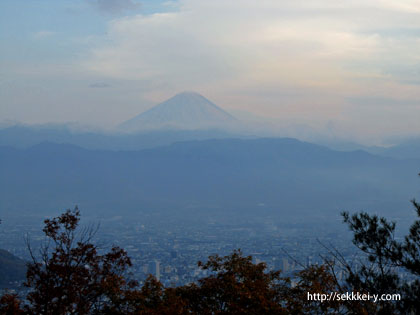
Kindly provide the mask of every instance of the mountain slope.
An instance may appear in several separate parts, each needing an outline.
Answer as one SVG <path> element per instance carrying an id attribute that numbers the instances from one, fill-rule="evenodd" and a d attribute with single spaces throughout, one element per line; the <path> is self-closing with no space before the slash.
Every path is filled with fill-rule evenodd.
<path id="1" fill-rule="evenodd" d="M 378 151 L 378 154 L 380 154 L 384 156 L 388 156 L 393 158 L 406 159 L 419 159 L 420 157 L 420 138 L 414 138 L 388 148 Z"/>
<path id="2" fill-rule="evenodd" d="M 225 138 L 237 137 L 239 136 L 220 130 L 158 130 L 135 133 L 117 133 L 109 134 L 89 132 L 73 132 L 65 128 L 61 128 L 26 126 L 14 126 L 0 130 L 0 146 L 9 146 L 21 148 L 27 148 L 44 142 L 65 143 L 76 145 L 87 149 L 114 150 L 138 150 L 142 149 L 168 145 L 176 142 L 185 141 Z"/>
<path id="3" fill-rule="evenodd" d="M 15 286 L 15 282 L 19 282 L 25 280 L 26 270 L 26 263 L 22 260 L 5 250 L 0 249 L 0 288 L 11 288 Z"/>
<path id="4" fill-rule="evenodd" d="M 235 118 L 198 93 L 192 92 L 183 92 L 165 101 L 129 120 L 120 125 L 121 129 L 130 131 L 146 129 L 160 129 L 164 128 L 187 129 L 203 129 L 225 127 L 230 123 L 236 121 Z"/>
<path id="5" fill-rule="evenodd" d="M 410 208 L 409 200 L 416 194 L 419 161 L 401 161 L 375 156 L 362 151 L 346 152 L 333 151 L 324 147 L 291 139 L 257 139 L 251 140 L 226 139 L 177 143 L 169 146 L 139 151 L 122 151 L 118 152 L 85 150 L 75 146 L 45 143 L 23 151 L 0 146 L 0 207 L 6 211 L 54 211 L 77 204 L 90 213 L 124 213 L 132 215 L 144 211 L 160 212 L 169 215 L 178 215 L 184 211 L 192 211 L 192 215 L 200 215 L 201 211 L 211 215 L 218 211 L 240 215 L 245 212 L 260 215 L 261 211 L 286 217 L 292 215 L 330 215 L 345 209 L 361 210 L 365 209 L 376 210 L 395 215 L 395 209 Z"/>

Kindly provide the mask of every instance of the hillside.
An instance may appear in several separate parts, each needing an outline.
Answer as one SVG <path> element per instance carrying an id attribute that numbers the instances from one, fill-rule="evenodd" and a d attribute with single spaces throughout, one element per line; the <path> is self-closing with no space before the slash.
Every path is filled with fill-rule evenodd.
<path id="1" fill-rule="evenodd" d="M 8 128 L 0 129 L 0 146 L 9 146 L 21 148 L 27 148 L 45 142 L 64 143 L 76 145 L 88 149 L 115 150 L 138 150 L 142 149 L 168 145 L 176 142 L 185 141 L 238 137 L 238 135 L 215 129 L 207 130 L 151 130 L 135 133 L 123 133 L 77 132 L 70 130 L 64 126 L 60 127 L 40 126 L 31 126 L 17 125 Z"/>
<path id="2" fill-rule="evenodd" d="M 217 215 L 217 213 L 288 216 L 327 216 L 346 209 L 360 210 L 365 209 L 399 216 L 395 209 L 403 211 L 410 206 L 408 201 L 417 194 L 419 160 L 404 161 L 375 156 L 362 151 L 344 152 L 333 151 L 324 147 L 291 139 L 279 139 L 258 139 L 250 140 L 228 139 L 183 142 L 164 147 L 137 151 L 108 151 L 88 150 L 72 145 L 44 143 L 25 150 L 0 147 L 0 206 L 6 211 L 15 213 L 36 211 L 43 213 L 69 207 L 77 204 L 90 213 L 109 215 L 116 211 L 120 214 L 131 214 L 150 212 L 179 216 L 180 213 Z"/>
<path id="3" fill-rule="evenodd" d="M 0 249 L 0 288 L 11 288 L 15 286 L 16 282 L 20 282 L 24 280 L 26 275 L 26 263 L 22 260 L 5 250 Z"/>

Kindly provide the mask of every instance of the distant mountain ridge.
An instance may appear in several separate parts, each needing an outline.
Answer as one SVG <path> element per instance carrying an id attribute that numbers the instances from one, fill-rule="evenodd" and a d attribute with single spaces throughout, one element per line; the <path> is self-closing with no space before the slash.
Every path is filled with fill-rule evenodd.
<path id="1" fill-rule="evenodd" d="M 65 128 L 56 128 L 45 126 L 17 126 L 0 129 L 0 146 L 10 146 L 20 148 L 27 148 L 44 142 L 63 143 L 76 145 L 84 148 L 96 150 L 138 150 L 168 145 L 177 142 L 184 141 L 239 137 L 239 135 L 220 130 L 163 130 L 147 131 L 135 133 L 116 133 L 74 132 Z"/>
<path id="2" fill-rule="evenodd" d="M 9 146 L 19 148 L 27 148 L 43 142 L 64 143 L 76 145 L 87 149 L 96 150 L 128 150 L 132 151 L 169 145 L 178 142 L 201 140 L 234 138 L 249 139 L 261 138 L 261 136 L 243 133 L 238 130 L 230 130 L 230 131 L 218 129 L 192 130 L 173 129 L 169 130 L 147 130 L 131 133 L 116 132 L 110 133 L 87 131 L 72 131 L 64 125 L 47 126 L 14 125 L 6 128 L 0 129 L 0 146 Z M 321 141 L 315 142 L 322 146 L 331 148 L 336 151 L 349 151 L 362 150 L 376 155 L 401 159 L 420 159 L 420 138 L 416 138 L 403 142 L 390 147 L 384 147 L 366 146 L 350 142 L 341 142 Z"/>
<path id="3" fill-rule="evenodd" d="M 182 129 L 186 130 L 197 129 L 222 128 L 236 121 L 234 117 L 213 103 L 203 96 L 195 92 L 182 92 L 127 121 L 122 123 L 119 127 L 123 130 L 130 131 L 164 129 Z"/>
<path id="4" fill-rule="evenodd" d="M 77 204 L 90 212 L 109 213 L 119 212 L 133 215 L 141 211 L 157 211 L 178 216 L 184 211 L 204 211 L 207 215 L 217 210 L 239 215 L 245 212 L 258 214 L 263 210 L 275 215 L 330 215 L 346 209 L 371 209 L 389 212 L 409 206 L 408 200 L 415 196 L 418 185 L 418 160 L 402 161 L 373 155 L 362 151 L 344 152 L 334 151 L 324 147 L 292 139 L 227 139 L 181 142 L 167 146 L 137 151 L 108 151 L 88 150 L 66 144 L 43 143 L 25 150 L 0 146 L 0 207 L 6 211 L 46 211 L 47 206 L 57 209 Z M 259 204 L 266 205 L 262 209 Z"/>

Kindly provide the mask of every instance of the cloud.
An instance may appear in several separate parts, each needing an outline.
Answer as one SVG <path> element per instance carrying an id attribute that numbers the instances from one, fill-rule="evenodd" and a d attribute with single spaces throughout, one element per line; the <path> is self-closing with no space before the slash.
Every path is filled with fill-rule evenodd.
<path id="1" fill-rule="evenodd" d="M 107 83 L 103 82 L 97 82 L 89 84 L 89 87 L 92 88 L 106 88 L 111 87 L 111 85 Z"/>
<path id="2" fill-rule="evenodd" d="M 141 5 L 137 2 L 132 0 L 87 0 L 89 4 L 90 4 L 101 12 L 109 14 L 120 14 L 126 11 L 135 10 L 137 10 L 140 6 Z"/>
<path id="3" fill-rule="evenodd" d="M 419 108 L 420 108 L 418 99 L 401 99 L 393 98 L 375 97 L 371 97 L 368 96 L 364 97 L 348 97 L 347 100 L 351 103 L 356 105 L 369 106 L 376 106 L 377 109 L 380 108 L 399 106 L 399 107 L 404 106 L 415 106 Z"/>
<path id="4" fill-rule="evenodd" d="M 43 30 L 36 32 L 32 34 L 32 38 L 36 40 L 38 40 L 50 37 L 56 34 L 56 32 L 46 30 Z"/>
<path id="5" fill-rule="evenodd" d="M 267 0 L 263 1 L 245 0 L 180 0 L 177 7 L 170 12 L 146 15 L 142 14 L 113 19 L 109 24 L 107 35 L 94 45 L 82 67 L 96 75 L 110 79 L 151 80 L 164 89 L 149 91 L 150 99 L 159 101 L 181 90 L 195 90 L 209 96 L 221 106 L 247 110 L 253 113 L 307 123 L 312 122 L 324 125 L 326 121 L 333 120 L 349 126 L 363 121 L 367 128 L 357 125 L 357 132 L 384 132 L 384 128 L 398 125 L 395 110 L 388 107 L 382 114 L 384 124 L 375 129 L 369 128 L 370 119 L 361 119 L 360 116 L 372 117 L 373 109 L 349 102 L 349 97 L 359 98 L 396 99 L 403 96 L 407 99 L 420 100 L 417 86 L 413 84 L 420 80 L 420 73 L 409 69 L 417 69 L 420 46 L 420 37 L 417 32 L 420 28 L 420 10 L 415 1 L 359 0 L 346 1 L 326 0 Z M 412 117 L 418 115 L 416 107 L 407 107 L 403 114 Z"/>
<path id="6" fill-rule="evenodd" d="M 135 104 L 138 98 L 156 103 L 182 90 L 195 90 L 207 96 L 226 109 L 241 109 L 265 116 L 277 117 L 298 123 L 312 123 L 324 126 L 328 120 L 361 134 L 367 130 L 379 134 L 395 127 L 420 129 L 415 123 L 418 111 L 415 106 L 401 105 L 402 99 L 420 101 L 418 85 L 420 81 L 419 63 L 420 39 L 420 8 L 417 0 L 394 1 L 388 0 L 356 0 L 348 1 L 326 0 L 211 0 L 180 0 L 163 9 L 165 13 L 144 14 L 155 10 L 136 12 L 121 16 L 124 11 L 137 9 L 140 3 L 133 1 L 85 0 L 102 12 L 114 14 L 108 23 L 106 32 L 92 36 L 82 45 L 88 52 L 79 53 L 74 63 L 38 65 L 39 69 L 30 71 L 34 76 L 47 75 L 54 71 L 60 76 L 69 73 L 86 78 L 84 86 L 101 87 L 102 82 L 130 82 L 130 104 Z M 88 97 L 123 97 L 113 91 L 123 84 L 113 84 L 113 89 L 103 89 L 101 93 L 90 93 Z M 375 112 L 381 109 L 381 120 L 372 123 Z M 147 81 L 152 82 L 138 91 L 136 87 Z M 32 70 L 28 65 L 22 65 L 22 72 Z M 404 117 L 408 117 L 412 123 L 404 124 Z M 124 97 L 121 104 L 127 104 L 128 95 Z"/>
<path id="7" fill-rule="evenodd" d="M 175 12 L 149 15 L 138 15 L 114 20 L 110 23 L 106 43 L 94 48 L 89 63 L 90 69 L 112 77 L 127 78 L 152 78 L 186 85 L 200 83 L 207 84 L 215 81 L 244 82 L 251 84 L 262 81 L 271 84 L 288 83 L 314 86 L 319 85 L 335 84 L 351 77 L 368 76 L 388 77 L 390 72 L 386 70 L 390 60 L 408 65 L 416 59 L 420 44 L 411 30 L 409 37 L 404 36 L 404 28 L 415 29 L 420 27 L 420 12 L 415 9 L 415 2 L 407 1 L 402 5 L 387 1 L 304 1 L 270 1 L 258 2 L 247 0 L 228 1 L 182 0 Z M 387 36 L 381 36 L 381 28 L 388 31 Z M 391 38 L 393 28 L 398 28 L 398 32 Z"/>

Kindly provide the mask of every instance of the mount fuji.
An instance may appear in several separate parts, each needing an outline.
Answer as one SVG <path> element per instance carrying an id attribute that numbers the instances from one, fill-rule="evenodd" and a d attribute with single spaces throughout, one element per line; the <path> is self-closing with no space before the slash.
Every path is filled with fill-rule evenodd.
<path id="1" fill-rule="evenodd" d="M 238 121 L 234 117 L 216 105 L 203 96 L 195 92 L 182 92 L 125 122 L 119 125 L 121 130 L 128 131 L 150 130 L 163 129 L 181 129 L 185 130 L 208 129 L 225 129 Z"/>

